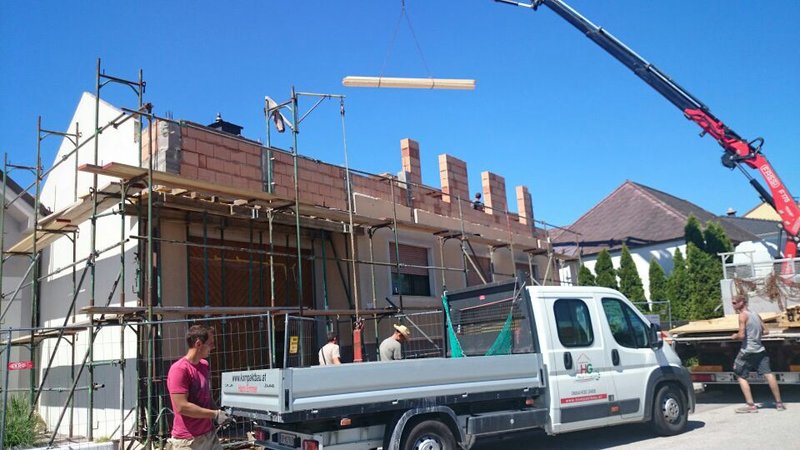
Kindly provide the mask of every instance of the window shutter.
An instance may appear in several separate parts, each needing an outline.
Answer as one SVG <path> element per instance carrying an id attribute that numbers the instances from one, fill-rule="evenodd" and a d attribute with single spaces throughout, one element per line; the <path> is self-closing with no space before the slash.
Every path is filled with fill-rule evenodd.
<path id="1" fill-rule="evenodd" d="M 426 248 L 422 247 L 418 247 L 402 244 L 398 244 L 399 254 L 401 263 L 416 266 L 428 266 L 428 253 Z M 401 267 L 399 272 L 403 274 L 428 276 L 428 269 L 419 267 Z M 392 241 L 389 248 L 390 260 L 391 264 L 396 264 L 396 258 L 395 245 Z M 392 272 L 397 273 L 397 266 L 392 266 Z"/>
<path id="2" fill-rule="evenodd" d="M 490 265 L 490 261 L 488 257 L 474 257 L 473 255 L 472 259 L 481 270 L 487 282 L 491 282 L 491 276 L 489 271 Z M 468 272 L 467 281 L 467 286 L 474 286 L 483 284 L 480 277 L 472 265 L 472 264 L 467 261 Z"/>

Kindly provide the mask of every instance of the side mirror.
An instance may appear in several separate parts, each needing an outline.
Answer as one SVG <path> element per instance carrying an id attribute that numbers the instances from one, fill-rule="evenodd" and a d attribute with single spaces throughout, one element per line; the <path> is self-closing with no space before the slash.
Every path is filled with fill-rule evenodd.
<path id="1" fill-rule="evenodd" d="M 664 343 L 663 339 L 661 339 L 660 326 L 656 324 L 651 324 L 649 331 L 649 340 L 650 348 L 654 350 L 658 350 L 663 347 Z"/>

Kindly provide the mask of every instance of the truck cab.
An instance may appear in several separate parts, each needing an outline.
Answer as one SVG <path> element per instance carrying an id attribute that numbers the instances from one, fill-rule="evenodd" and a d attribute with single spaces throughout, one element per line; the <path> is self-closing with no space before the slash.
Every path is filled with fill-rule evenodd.
<path id="1" fill-rule="evenodd" d="M 688 373 L 671 347 L 664 346 L 655 327 L 620 293 L 611 289 L 595 287 L 551 287 L 538 286 L 527 288 L 533 315 L 537 320 L 536 332 L 547 371 L 548 388 L 546 392 L 550 419 L 547 431 L 552 434 L 631 422 L 650 421 L 659 434 L 674 434 L 686 428 L 686 412 L 694 410 L 694 394 Z"/>

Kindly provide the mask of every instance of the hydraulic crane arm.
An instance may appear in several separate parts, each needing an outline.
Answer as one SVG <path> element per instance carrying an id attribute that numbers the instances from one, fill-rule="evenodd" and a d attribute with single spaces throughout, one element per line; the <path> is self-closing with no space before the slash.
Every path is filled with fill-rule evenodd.
<path id="1" fill-rule="evenodd" d="M 721 164 L 731 169 L 739 168 L 759 194 L 763 200 L 770 204 L 780 215 L 782 226 L 787 233 L 787 241 L 784 251 L 784 258 L 796 258 L 800 232 L 800 209 L 787 189 L 761 151 L 764 139 L 757 138 L 749 142 L 742 138 L 711 113 L 709 108 L 653 65 L 648 62 L 604 29 L 594 24 L 561 0 L 533 0 L 529 3 L 509 0 L 494 0 L 499 2 L 537 10 L 539 6 L 544 5 L 553 11 L 627 67 L 635 74 L 683 112 L 686 117 L 702 128 L 701 136 L 709 133 L 720 145 L 724 151 Z M 743 168 L 742 164 L 759 171 L 769 187 L 769 192 Z"/>

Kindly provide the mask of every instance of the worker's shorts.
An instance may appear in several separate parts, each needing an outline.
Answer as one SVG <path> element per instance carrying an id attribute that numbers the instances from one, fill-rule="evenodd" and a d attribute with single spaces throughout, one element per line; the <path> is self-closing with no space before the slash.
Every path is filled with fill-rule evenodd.
<path id="1" fill-rule="evenodd" d="M 212 430 L 206 434 L 189 439 L 168 438 L 168 447 L 169 450 L 223 450 L 223 449 L 216 435 L 216 431 Z"/>
<path id="2" fill-rule="evenodd" d="M 734 362 L 733 371 L 737 376 L 743 378 L 748 376 L 750 372 L 756 371 L 760 375 L 768 374 L 772 372 L 770 367 L 769 358 L 765 350 L 758 353 L 747 353 L 740 351 L 737 356 Z"/>

